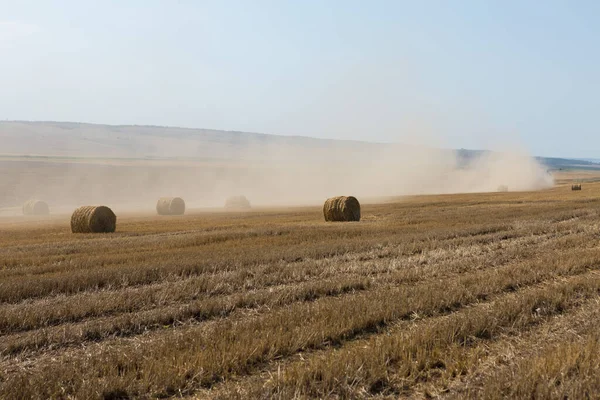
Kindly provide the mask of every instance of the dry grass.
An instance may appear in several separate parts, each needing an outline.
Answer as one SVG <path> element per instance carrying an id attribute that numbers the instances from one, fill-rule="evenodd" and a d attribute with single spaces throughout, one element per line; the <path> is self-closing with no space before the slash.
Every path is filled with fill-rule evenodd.
<path id="1" fill-rule="evenodd" d="M 466 397 L 483 398 L 582 397 L 596 393 L 600 339 L 593 322 L 600 314 L 600 184 L 587 183 L 585 192 L 573 193 L 569 184 L 544 192 L 446 195 L 397 199 L 381 205 L 363 204 L 360 224 L 325 224 L 320 207 L 282 210 L 258 210 L 246 213 L 199 213 L 189 209 L 184 218 L 120 214 L 118 233 L 70 235 L 68 215 L 39 218 L 0 218 L 0 398 L 121 398 L 186 396 L 202 398 L 273 398 Z"/>

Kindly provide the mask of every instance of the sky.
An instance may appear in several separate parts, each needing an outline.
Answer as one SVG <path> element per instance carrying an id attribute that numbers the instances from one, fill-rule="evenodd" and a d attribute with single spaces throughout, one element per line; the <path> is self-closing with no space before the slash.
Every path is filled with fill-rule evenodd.
<path id="1" fill-rule="evenodd" d="M 0 119 L 70 121 L 115 124 L 161 125 L 386 142 L 411 142 L 456 148 L 499 149 L 516 146 L 538 156 L 600 157 L 600 23 L 600 1 L 399 1 L 318 0 L 194 1 L 141 0 L 17 1 L 0 0 Z"/>

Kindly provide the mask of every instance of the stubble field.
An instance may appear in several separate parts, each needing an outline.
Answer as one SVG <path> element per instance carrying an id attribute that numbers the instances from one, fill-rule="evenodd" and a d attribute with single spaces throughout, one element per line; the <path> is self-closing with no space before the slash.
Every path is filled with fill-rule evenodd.
<path id="1" fill-rule="evenodd" d="M 216 398 L 425 398 L 584 398 L 600 392 L 600 329 L 600 183 L 588 183 L 581 192 L 572 192 L 569 184 L 541 192 L 470 194 L 410 197 L 375 205 L 363 204 L 360 223 L 324 223 L 320 207 L 225 213 L 190 210 L 185 216 L 173 217 L 118 213 L 117 233 L 73 235 L 69 229 L 69 214 L 44 218 L 0 217 L 0 398 L 137 398 L 160 397 Z"/>

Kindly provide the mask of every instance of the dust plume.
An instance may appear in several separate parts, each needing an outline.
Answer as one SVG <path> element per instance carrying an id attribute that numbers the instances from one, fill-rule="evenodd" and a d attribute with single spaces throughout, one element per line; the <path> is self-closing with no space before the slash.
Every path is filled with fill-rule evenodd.
<path id="1" fill-rule="evenodd" d="M 53 212 L 67 212 L 80 205 L 108 205 L 119 211 L 153 211 L 158 197 L 182 196 L 189 208 L 209 207 L 223 208 L 226 198 L 237 195 L 245 195 L 254 206 L 316 205 L 335 195 L 351 195 L 372 200 L 383 197 L 409 195 L 496 191 L 500 185 L 507 185 L 510 191 L 539 190 L 553 186 L 553 179 L 544 166 L 525 153 L 514 151 L 491 152 L 459 151 L 424 145 L 369 143 L 216 131 L 153 127 L 129 127 L 60 123 L 0 123 L 0 138 L 7 139 L 0 160 L 0 210 L 17 207 L 30 198 L 39 198 L 48 202 Z M 37 149 L 37 155 L 33 156 L 27 149 Z"/>

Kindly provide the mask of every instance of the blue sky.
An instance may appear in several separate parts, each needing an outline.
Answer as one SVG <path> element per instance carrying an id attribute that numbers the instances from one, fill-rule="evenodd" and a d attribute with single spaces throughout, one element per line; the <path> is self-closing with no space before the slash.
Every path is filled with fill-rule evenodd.
<path id="1" fill-rule="evenodd" d="M 276 1 L 26 1 L 0 1 L 0 119 L 53 120 L 121 124 L 151 124 L 390 142 L 407 141 L 461 148 L 498 148 L 519 146 L 539 156 L 600 157 L 600 23 L 600 2 L 590 1 Z"/>

